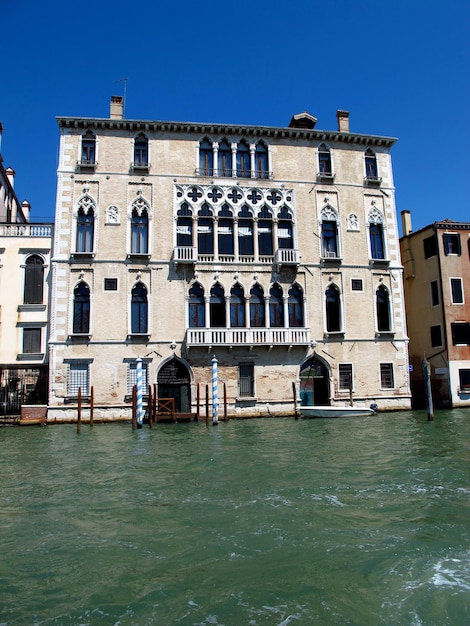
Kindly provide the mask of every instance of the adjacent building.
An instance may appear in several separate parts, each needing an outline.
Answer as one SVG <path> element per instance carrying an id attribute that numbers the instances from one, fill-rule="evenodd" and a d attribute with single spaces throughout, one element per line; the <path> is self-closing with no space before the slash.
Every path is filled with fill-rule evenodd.
<path id="1" fill-rule="evenodd" d="M 383 410 L 410 409 L 408 349 L 391 154 L 395 138 L 351 133 L 348 112 L 337 111 L 337 130 L 316 130 L 316 118 L 306 112 L 293 116 L 288 127 L 271 127 L 228 124 L 125 120 L 122 97 L 111 98 L 110 118 L 58 117 L 60 136 L 52 286 L 49 421 L 69 420 L 74 418 L 79 391 L 85 402 L 93 390 L 95 419 L 128 419 L 138 357 L 142 358 L 144 386 L 152 385 L 159 398 L 172 398 L 177 412 L 192 416 L 203 403 L 211 382 L 211 362 L 215 355 L 218 363 L 219 397 L 231 416 L 261 416 L 293 414 L 294 396 L 303 403 L 376 405 Z"/>
<path id="2" fill-rule="evenodd" d="M 400 241 L 401 251 L 404 267 L 404 284 L 408 329 L 410 337 L 409 351 L 412 368 L 412 387 L 414 406 L 423 406 L 425 401 L 424 386 L 423 361 L 427 361 L 430 369 L 432 393 L 435 406 L 443 408 L 449 407 L 470 406 L 470 222 L 461 223 L 446 219 L 440 222 L 435 222 L 415 232 L 412 231 L 410 211 L 402 211 L 403 236 Z"/>
<path id="3" fill-rule="evenodd" d="M 45 416 L 47 407 L 48 317 L 49 278 L 52 237 L 52 226 L 48 224 L 30 223 L 30 206 L 27 201 L 19 202 L 14 189 L 15 171 L 11 168 L 4 168 L 0 153 L 0 416 Z M 3 129 L 0 123 L 0 136 Z"/>

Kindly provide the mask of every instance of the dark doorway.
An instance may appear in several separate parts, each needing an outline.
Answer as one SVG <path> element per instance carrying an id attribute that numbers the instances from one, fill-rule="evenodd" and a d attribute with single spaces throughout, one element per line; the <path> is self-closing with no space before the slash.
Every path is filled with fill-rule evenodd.
<path id="1" fill-rule="evenodd" d="M 330 405 L 329 396 L 329 373 L 327 368 L 323 361 L 314 355 L 303 364 L 300 373 L 300 400 L 302 405 L 312 405 L 316 406 L 321 405 Z"/>
<path id="2" fill-rule="evenodd" d="M 158 397 L 163 398 L 174 398 L 175 413 L 191 413 L 190 378 L 188 370 L 184 363 L 174 357 L 160 369 L 157 380 L 158 386 Z"/>

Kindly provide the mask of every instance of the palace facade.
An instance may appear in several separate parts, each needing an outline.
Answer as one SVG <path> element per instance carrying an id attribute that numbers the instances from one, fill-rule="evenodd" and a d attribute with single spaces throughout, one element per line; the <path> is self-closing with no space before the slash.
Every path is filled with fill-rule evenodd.
<path id="1" fill-rule="evenodd" d="M 351 133 L 348 112 L 337 111 L 337 131 L 316 130 L 316 118 L 306 112 L 293 116 L 288 127 L 274 127 L 135 120 L 124 119 L 122 97 L 112 97 L 109 119 L 58 117 L 60 137 L 52 293 L 54 308 L 51 315 L 49 421 L 73 419 L 79 390 L 86 402 L 93 390 L 95 419 L 128 419 L 138 356 L 143 360 L 144 389 L 153 384 L 159 398 L 173 398 L 177 413 L 194 414 L 211 384 L 211 360 L 218 360 L 219 396 L 231 416 L 263 416 L 293 414 L 295 398 L 309 404 L 377 404 L 381 410 L 410 409 L 407 338 L 391 156 L 394 138 Z"/>

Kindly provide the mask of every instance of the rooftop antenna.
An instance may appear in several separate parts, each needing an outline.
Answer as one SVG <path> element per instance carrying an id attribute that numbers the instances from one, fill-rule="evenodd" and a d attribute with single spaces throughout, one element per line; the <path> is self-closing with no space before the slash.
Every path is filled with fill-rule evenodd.
<path id="1" fill-rule="evenodd" d="M 124 84 L 123 103 L 123 115 L 125 118 L 125 108 L 126 98 L 127 84 L 128 78 L 126 77 L 127 78 L 122 78 L 115 81 L 116 82 L 123 82 Z"/>

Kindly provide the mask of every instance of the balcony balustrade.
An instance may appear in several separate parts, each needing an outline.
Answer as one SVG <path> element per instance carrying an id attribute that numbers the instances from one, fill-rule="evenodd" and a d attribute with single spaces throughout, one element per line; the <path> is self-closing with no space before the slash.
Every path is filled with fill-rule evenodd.
<path id="1" fill-rule="evenodd" d="M 215 346 L 228 347 L 238 347 L 243 346 L 251 348 L 264 346 L 268 348 L 276 347 L 285 347 L 290 348 L 296 346 L 307 346 L 311 344 L 310 330 L 307 328 L 188 328 L 186 335 L 186 345 L 188 348 L 203 347 L 211 348 Z"/>
<path id="2" fill-rule="evenodd" d="M 52 237 L 53 225 L 51 224 L 42 224 L 38 223 L 34 224 L 30 223 L 16 223 L 12 224 L 0 224 L 0 236 L 21 237 Z"/>

